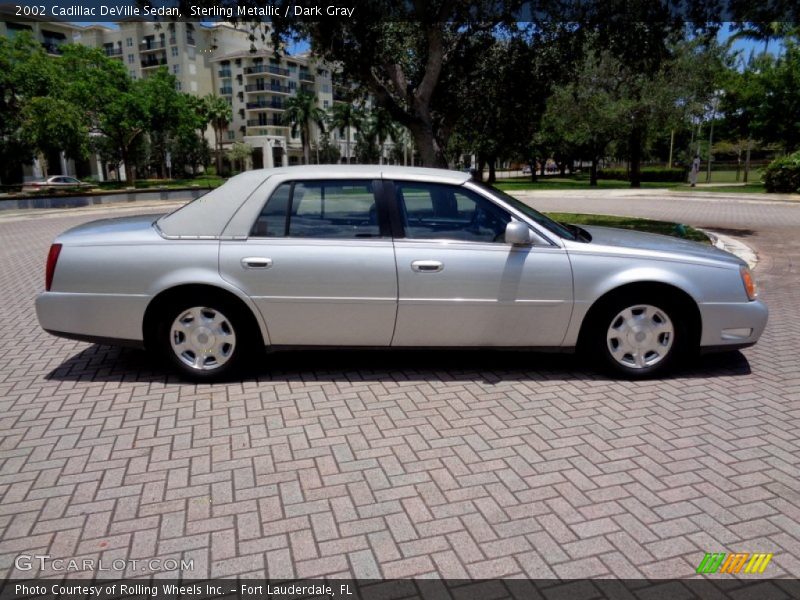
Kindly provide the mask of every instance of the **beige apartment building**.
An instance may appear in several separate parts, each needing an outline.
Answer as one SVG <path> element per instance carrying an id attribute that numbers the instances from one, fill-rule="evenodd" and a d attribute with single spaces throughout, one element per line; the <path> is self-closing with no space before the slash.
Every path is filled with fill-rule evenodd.
<path id="1" fill-rule="evenodd" d="M 214 94 L 226 98 L 231 105 L 233 118 L 225 134 L 224 147 L 243 140 L 255 149 L 248 168 L 254 168 L 296 164 L 302 161 L 301 141 L 282 120 L 287 99 L 304 90 L 316 95 L 319 107 L 326 111 L 337 101 L 344 101 L 342 89 L 335 86 L 330 67 L 308 54 L 276 57 L 271 47 L 265 43 L 251 41 L 249 25 L 235 26 L 229 23 L 204 24 L 180 22 L 160 23 L 133 21 L 116 22 L 117 28 L 95 25 L 84 26 L 62 22 L 27 20 L 15 20 L 7 14 L 0 14 L 0 35 L 11 38 L 22 31 L 29 31 L 51 55 L 59 55 L 62 44 L 75 43 L 101 48 L 109 56 L 122 62 L 133 79 L 145 78 L 165 66 L 175 77 L 180 91 L 199 96 Z M 117 176 L 95 156 L 81 166 L 62 155 L 48 159 L 49 174 L 64 174 L 105 179 Z M 345 131 L 335 130 L 326 133 L 339 150 L 343 161 L 353 156 L 355 131 L 350 132 L 351 146 L 347 148 Z M 44 176 L 37 160 L 24 174 L 25 181 Z M 313 145 L 317 146 L 322 133 L 314 124 L 311 136 Z M 214 133 L 210 127 L 206 135 L 213 149 L 215 145 Z M 261 34 L 256 32 L 255 39 L 260 40 Z"/>

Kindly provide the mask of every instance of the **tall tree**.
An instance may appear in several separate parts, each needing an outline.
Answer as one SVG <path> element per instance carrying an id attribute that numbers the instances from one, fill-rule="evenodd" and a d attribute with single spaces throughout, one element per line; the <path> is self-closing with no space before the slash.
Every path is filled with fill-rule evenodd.
<path id="1" fill-rule="evenodd" d="M 351 143 L 351 133 L 352 129 L 359 129 L 362 123 L 363 115 L 357 106 L 351 102 L 342 102 L 340 103 L 335 103 L 331 109 L 328 116 L 328 124 L 330 128 L 344 130 L 346 138 L 346 144 L 345 157 L 347 162 L 350 163 L 353 155 Z"/>
<path id="2" fill-rule="evenodd" d="M 24 119 L 36 117 L 23 109 L 34 98 L 47 98 L 52 90 L 58 90 L 61 80 L 55 61 L 44 52 L 40 44 L 36 42 L 29 33 L 23 32 L 10 39 L 0 36 L 0 180 L 6 183 L 17 179 L 23 165 L 32 161 L 37 148 L 30 135 L 23 135 L 21 127 Z"/>
<path id="3" fill-rule="evenodd" d="M 80 45 L 62 46 L 62 56 L 57 62 L 64 72 L 65 84 L 61 93 L 64 99 L 83 109 L 91 133 L 104 137 L 105 141 L 92 139 L 92 144 L 103 146 L 105 156 L 113 156 L 115 160 L 124 164 L 128 184 L 135 181 L 134 155 L 143 142 L 149 123 L 149 100 L 142 80 L 131 80 L 124 65 L 120 62 L 107 57 L 101 50 Z"/>
<path id="4" fill-rule="evenodd" d="M 385 142 L 389 139 L 394 139 L 397 135 L 397 127 L 390 115 L 385 109 L 379 107 L 371 111 L 367 122 L 365 134 L 374 140 L 378 151 L 378 158 L 379 164 L 383 164 L 383 149 Z"/>
<path id="5" fill-rule="evenodd" d="M 216 163 L 217 175 L 221 175 L 222 171 L 223 147 L 223 135 L 232 119 L 233 115 L 231 106 L 225 98 L 210 94 L 204 97 L 208 119 L 211 125 L 214 130 L 216 143 Z"/>
<path id="6" fill-rule="evenodd" d="M 301 91 L 285 102 L 285 110 L 282 118 L 284 123 L 291 126 L 292 135 L 296 136 L 299 131 L 305 163 L 310 165 L 311 133 L 312 124 L 316 124 L 320 131 L 324 131 L 326 114 L 318 105 L 316 96 L 307 92 Z"/>
<path id="7" fill-rule="evenodd" d="M 522 4 L 521 0 L 513 0 L 499 4 L 490 0 L 438 0 L 397 3 L 385 0 L 360 5 L 356 16 L 346 19 L 330 19 L 315 21 L 278 22 L 274 31 L 276 39 L 287 31 L 281 27 L 289 27 L 293 32 L 310 38 L 312 50 L 326 60 L 341 67 L 344 77 L 364 86 L 380 106 L 387 110 L 393 119 L 411 131 L 424 166 L 447 167 L 445 149 L 457 114 L 443 100 L 443 73 L 457 80 L 456 72 L 467 73 L 470 69 L 463 52 L 466 41 L 478 31 L 491 31 L 514 20 L 516 9 Z"/>

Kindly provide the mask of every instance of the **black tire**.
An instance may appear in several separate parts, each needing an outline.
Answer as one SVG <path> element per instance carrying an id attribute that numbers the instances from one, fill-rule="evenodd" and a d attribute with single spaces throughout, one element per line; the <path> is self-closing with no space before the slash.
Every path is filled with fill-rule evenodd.
<path id="1" fill-rule="evenodd" d="M 634 295 L 616 295 L 605 300 L 593 311 L 582 341 L 583 349 L 590 359 L 606 372 L 629 379 L 645 379 L 661 376 L 669 372 L 679 364 L 681 358 L 690 354 L 693 344 L 685 313 L 678 301 L 664 294 L 638 293 Z M 628 323 L 641 321 L 642 331 L 636 331 Z M 629 318 L 622 317 L 624 312 Z"/>
<path id="2" fill-rule="evenodd" d="M 163 362 L 184 379 L 195 382 L 213 382 L 229 380 L 241 374 L 246 367 L 251 365 L 251 359 L 256 346 L 253 327 L 237 304 L 221 294 L 208 293 L 191 298 L 185 297 L 170 301 L 161 309 L 154 331 L 153 347 Z M 181 339 L 189 340 L 184 332 L 177 332 L 173 327 L 179 317 L 183 317 L 183 324 L 186 331 L 191 331 L 195 334 L 185 346 L 181 348 Z M 206 343 L 208 353 L 194 351 Z M 203 329 L 199 329 L 191 323 L 200 323 Z M 193 359 L 195 364 L 187 364 Z"/>

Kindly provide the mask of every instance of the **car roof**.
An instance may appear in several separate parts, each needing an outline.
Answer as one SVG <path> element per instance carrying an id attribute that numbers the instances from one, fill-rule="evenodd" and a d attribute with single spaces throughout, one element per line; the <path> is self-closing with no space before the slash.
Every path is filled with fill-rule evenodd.
<path id="1" fill-rule="evenodd" d="M 397 179 L 443 183 L 461 185 L 470 179 L 469 174 L 451 170 L 414 167 L 403 167 L 383 165 L 304 165 L 247 171 L 229 179 L 226 183 L 173 212 L 158 219 L 157 225 L 162 234 L 168 237 L 189 237 L 194 238 L 217 237 L 236 213 L 255 192 L 269 180 L 285 181 L 296 179 L 352 178 L 367 179 Z"/>

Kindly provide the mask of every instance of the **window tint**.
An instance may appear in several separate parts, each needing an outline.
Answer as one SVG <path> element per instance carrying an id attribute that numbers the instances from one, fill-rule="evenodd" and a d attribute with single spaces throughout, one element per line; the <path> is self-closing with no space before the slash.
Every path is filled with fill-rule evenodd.
<path id="1" fill-rule="evenodd" d="M 483 242 L 504 242 L 505 227 L 511 219 L 510 215 L 490 201 L 471 191 L 461 187 L 448 185 L 395 182 L 397 197 L 404 223 L 406 237 L 410 239 L 444 239 Z"/>
<path id="2" fill-rule="evenodd" d="M 254 225 L 251 235 L 258 237 L 287 237 L 350 239 L 380 237 L 380 230 L 371 181 L 332 180 L 328 181 L 308 181 L 283 184 L 272 194 Z"/>

